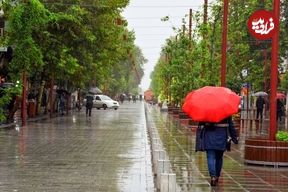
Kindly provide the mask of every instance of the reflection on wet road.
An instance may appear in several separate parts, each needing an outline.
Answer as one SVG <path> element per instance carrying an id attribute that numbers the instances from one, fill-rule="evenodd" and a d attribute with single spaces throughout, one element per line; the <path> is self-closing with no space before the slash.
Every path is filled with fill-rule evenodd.
<path id="1" fill-rule="evenodd" d="M 288 191 L 288 168 L 277 168 L 257 166 L 246 165 L 243 163 L 244 143 L 245 137 L 251 135 L 259 134 L 259 131 L 254 126 L 246 130 L 239 130 L 242 132 L 240 140 L 240 144 L 232 146 L 232 151 L 225 153 L 223 170 L 221 178 L 219 182 L 219 186 L 211 188 L 209 184 L 210 179 L 206 163 L 206 157 L 205 153 L 194 151 L 195 145 L 195 132 L 186 126 L 181 125 L 179 120 L 175 120 L 172 115 L 165 112 L 161 112 L 155 107 L 149 107 L 149 112 L 157 128 L 162 141 L 162 143 L 169 157 L 173 170 L 176 174 L 178 184 L 183 192 L 190 191 L 205 192 L 209 191 L 234 192 L 271 192 L 275 191 L 280 192 Z M 260 130 L 262 135 L 267 135 L 267 129 L 264 128 Z"/>
<path id="2" fill-rule="evenodd" d="M 93 109 L 91 118 L 85 116 L 84 110 L 80 112 L 75 112 L 70 115 L 46 120 L 40 122 L 30 123 L 28 126 L 14 129 L 0 129 L 0 191 L 18 192 L 49 192 L 133 192 L 136 190 L 142 192 L 150 192 L 154 191 L 152 170 L 151 165 L 150 147 L 147 139 L 146 126 L 143 103 L 127 103 L 120 106 L 119 110 L 99 110 Z"/>

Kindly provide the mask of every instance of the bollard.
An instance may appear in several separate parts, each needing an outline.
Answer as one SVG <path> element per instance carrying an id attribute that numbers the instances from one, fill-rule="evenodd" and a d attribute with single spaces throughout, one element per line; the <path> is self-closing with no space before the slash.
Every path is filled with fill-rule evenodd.
<path id="1" fill-rule="evenodd" d="M 151 133 L 151 138 L 159 138 L 159 137 L 158 133 L 154 132 Z"/>
<path id="2" fill-rule="evenodd" d="M 159 138 L 155 137 L 153 138 L 152 139 L 152 144 L 159 143 Z"/>
<path id="3" fill-rule="evenodd" d="M 163 173 L 162 172 L 161 177 L 160 192 L 176 192 L 176 174 Z"/>
<path id="4" fill-rule="evenodd" d="M 157 168 L 157 175 L 161 175 L 163 173 L 169 173 L 170 171 L 170 162 L 169 160 L 159 159 L 157 165 L 158 165 Z"/>
<path id="5" fill-rule="evenodd" d="M 152 147 L 153 149 L 153 145 L 154 145 L 158 144 L 156 145 L 160 144 L 160 139 L 158 138 L 152 138 L 152 143 L 151 141 Z"/>
<path id="6" fill-rule="evenodd" d="M 162 146 L 161 140 L 158 138 L 153 138 L 152 141 L 151 146 L 152 144 L 152 149 L 153 147 L 153 145 L 157 145 Z"/>
<path id="7" fill-rule="evenodd" d="M 165 151 L 163 150 L 157 150 L 153 151 L 153 159 L 154 165 L 156 165 L 158 160 L 164 160 L 165 158 Z"/>
<path id="8" fill-rule="evenodd" d="M 161 150 L 157 150 L 153 151 L 153 156 L 152 156 L 154 168 L 154 172 L 156 175 L 157 171 L 157 166 L 158 160 L 164 160 L 165 158 L 165 151 Z"/>
<path id="9" fill-rule="evenodd" d="M 170 171 L 170 161 L 168 160 L 158 160 L 157 166 L 157 170 L 156 175 L 157 173 L 156 181 L 157 189 L 160 189 L 161 185 L 160 187 L 161 183 L 161 174 L 164 173 L 169 173 Z"/>
<path id="10" fill-rule="evenodd" d="M 160 144 L 158 143 L 154 144 L 152 146 L 152 151 L 161 150 L 162 149 Z"/>

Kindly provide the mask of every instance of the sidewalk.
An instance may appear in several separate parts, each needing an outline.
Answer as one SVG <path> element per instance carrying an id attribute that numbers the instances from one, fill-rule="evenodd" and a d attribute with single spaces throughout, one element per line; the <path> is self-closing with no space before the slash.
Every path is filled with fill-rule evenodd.
<path id="1" fill-rule="evenodd" d="M 35 122 L 28 122 L 26 127 L 17 127 L 13 129 L 0 129 L 0 191 L 43 192 L 53 191 L 67 192 L 155 192 L 152 169 L 150 144 L 147 134 L 147 127 L 143 102 L 132 103 L 126 102 L 117 110 L 99 110 L 93 109 L 91 118 L 85 116 L 84 110 L 59 117 L 43 119 Z M 166 112 L 162 112 L 155 106 L 148 105 L 147 112 L 148 118 L 157 128 L 163 145 L 171 163 L 172 170 L 176 175 L 178 192 L 194 191 L 199 192 L 222 192 L 226 191 L 230 192 L 283 192 L 288 191 L 288 168 L 277 168 L 245 165 L 243 161 L 244 139 L 249 135 L 266 134 L 267 122 L 263 124 L 261 129 L 256 129 L 254 121 L 251 128 L 242 129 L 240 144 L 232 146 L 232 151 L 225 153 L 223 173 L 218 187 L 211 188 L 209 184 L 209 177 L 206 162 L 206 157 L 204 153 L 194 151 L 195 141 L 195 133 L 191 127 L 185 126 Z"/>
<path id="2" fill-rule="evenodd" d="M 0 129 L 0 191 L 3 192 L 74 192 L 154 192 L 154 186 L 151 159 L 151 154 L 150 147 L 147 135 L 146 121 L 143 102 L 132 103 L 127 102 L 121 104 L 118 110 L 102 110 L 92 109 L 92 117 L 86 117 L 84 110 L 66 115 L 53 118 L 42 119 L 34 122 L 28 122 L 26 127 L 21 127 L 17 126 L 11 129 Z"/>
<path id="3" fill-rule="evenodd" d="M 224 164 L 221 178 L 219 182 L 219 186 L 211 188 L 209 184 L 210 180 L 207 168 L 205 153 L 199 152 L 195 153 L 195 131 L 187 126 L 185 126 L 166 112 L 161 112 L 156 106 L 148 106 L 148 114 L 157 128 L 163 145 L 171 163 L 173 171 L 176 175 L 177 183 L 183 192 L 190 191 L 205 192 L 209 191 L 218 192 L 226 191 L 237 192 L 283 192 L 288 191 L 288 168 L 278 168 L 257 166 L 245 165 L 243 160 L 244 152 L 244 139 L 249 135 L 261 134 L 264 135 L 266 134 L 267 121 L 264 121 L 261 130 L 256 130 L 254 122 L 252 128 L 242 129 L 240 144 L 232 146 L 232 152 L 226 152 L 224 158 Z"/>

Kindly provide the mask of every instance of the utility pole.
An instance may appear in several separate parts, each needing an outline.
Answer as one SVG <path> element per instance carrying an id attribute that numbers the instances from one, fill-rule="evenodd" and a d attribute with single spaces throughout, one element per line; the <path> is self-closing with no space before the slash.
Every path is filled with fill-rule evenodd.
<path id="1" fill-rule="evenodd" d="M 189 49 L 191 49 L 191 45 L 192 41 L 191 43 L 192 37 L 192 9 L 190 9 L 189 14 L 189 41 L 190 39 L 189 44 Z"/>
<path id="2" fill-rule="evenodd" d="M 278 74 L 278 57 L 279 39 L 280 21 L 278 26 L 272 38 L 272 46 L 271 63 L 270 82 L 270 131 L 269 136 L 270 140 L 275 141 L 276 138 L 277 124 L 276 107 L 277 109 L 276 102 L 276 98 L 277 100 L 276 94 L 277 90 Z M 275 18 L 279 21 L 280 15 L 280 0 L 274 0 L 274 2 L 273 9 Z"/>
<path id="3" fill-rule="evenodd" d="M 222 49 L 221 66 L 221 86 L 224 87 L 226 86 L 226 61 L 227 43 L 227 37 L 228 13 L 228 7 L 229 3 L 228 0 L 224 0 L 224 8 L 223 17 L 222 34 Z"/>
<path id="4" fill-rule="evenodd" d="M 207 17 L 208 13 L 208 10 L 207 12 L 208 8 L 208 0 L 204 0 L 204 14 L 203 23 L 206 24 L 207 24 L 207 20 L 208 16 Z"/>
<path id="5" fill-rule="evenodd" d="M 204 9 L 203 24 L 205 25 L 207 24 L 208 16 L 207 17 L 208 13 L 208 0 L 204 0 Z M 203 62 L 201 65 L 201 75 L 200 73 L 201 78 L 203 78 L 205 73 L 205 66 Z M 203 39 L 206 39 L 207 38 L 207 34 L 203 34 Z"/>
<path id="6" fill-rule="evenodd" d="M 190 9 L 189 14 L 189 39 L 191 42 L 192 34 L 192 9 Z"/>
<path id="7" fill-rule="evenodd" d="M 26 103 L 27 97 L 27 76 L 25 71 L 23 71 L 22 74 L 22 81 L 23 85 L 22 90 L 22 95 L 21 110 L 21 114 L 22 126 L 25 126 L 26 125 L 27 113 L 27 107 Z"/>
<path id="8" fill-rule="evenodd" d="M 264 92 L 267 92 L 267 48 L 265 47 L 263 51 L 263 52 L 264 61 L 263 66 L 264 64 L 263 69 L 264 67 L 263 72 L 264 70 L 263 74 L 264 73 L 263 77 L 264 75 L 263 84 Z"/>

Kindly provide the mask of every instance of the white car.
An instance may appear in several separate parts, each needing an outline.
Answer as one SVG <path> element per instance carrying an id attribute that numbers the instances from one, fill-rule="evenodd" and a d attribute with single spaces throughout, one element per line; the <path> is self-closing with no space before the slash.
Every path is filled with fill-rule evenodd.
<path id="1" fill-rule="evenodd" d="M 93 107 L 98 109 L 103 108 L 105 111 L 107 108 L 111 108 L 117 110 L 119 106 L 119 103 L 116 101 L 111 99 L 109 96 L 105 95 L 93 95 Z M 84 99 L 84 103 L 86 103 L 86 99 Z"/>

